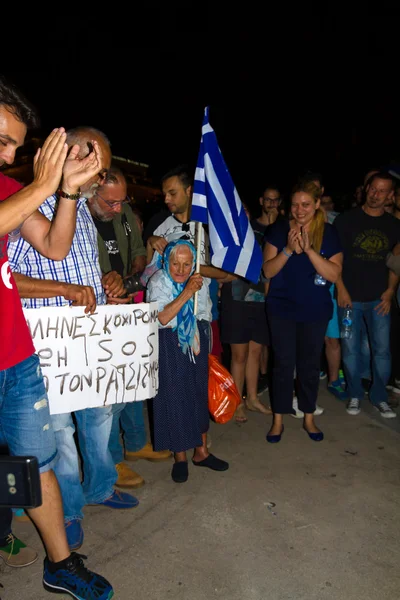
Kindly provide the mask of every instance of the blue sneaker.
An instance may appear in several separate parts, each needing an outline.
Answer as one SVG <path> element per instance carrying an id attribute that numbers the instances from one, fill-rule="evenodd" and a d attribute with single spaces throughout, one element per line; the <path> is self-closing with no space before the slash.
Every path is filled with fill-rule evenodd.
<path id="1" fill-rule="evenodd" d="M 129 509 L 138 506 L 139 500 L 135 497 L 130 494 L 116 490 L 114 490 L 112 495 L 104 501 L 100 503 L 95 503 L 91 505 L 96 506 L 104 506 L 115 509 Z"/>
<path id="2" fill-rule="evenodd" d="M 84 534 L 80 519 L 73 519 L 65 523 L 65 528 L 68 544 L 71 551 L 79 549 L 82 546 L 84 538 Z"/>
<path id="3" fill-rule="evenodd" d="M 44 563 L 43 586 L 47 591 L 55 593 L 66 593 L 78 600 L 110 600 L 114 594 L 113 589 L 109 582 L 101 576 L 89 570 L 85 567 L 82 559 L 88 557 L 73 552 L 68 559 L 64 560 L 62 568 L 58 568 L 45 557 Z"/>
<path id="4" fill-rule="evenodd" d="M 327 388 L 330 393 L 331 393 L 337 398 L 342 401 L 348 401 L 349 397 L 347 391 L 343 389 L 343 388 L 340 382 L 340 378 L 338 380 L 329 384 Z"/>

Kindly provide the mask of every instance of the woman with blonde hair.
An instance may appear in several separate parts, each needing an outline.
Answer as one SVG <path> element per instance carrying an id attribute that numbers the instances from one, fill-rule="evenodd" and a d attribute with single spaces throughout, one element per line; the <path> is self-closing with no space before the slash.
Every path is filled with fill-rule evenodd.
<path id="1" fill-rule="evenodd" d="M 273 422 L 267 437 L 268 442 L 275 443 L 280 441 L 283 430 L 283 415 L 292 413 L 293 387 L 293 373 L 296 367 L 298 404 L 305 417 L 303 427 L 313 441 L 322 441 L 323 433 L 315 426 L 313 414 L 315 410 L 319 383 L 320 357 L 327 325 L 332 316 L 333 307 L 328 282 L 335 283 L 341 274 L 343 257 L 338 236 L 333 226 L 325 222 L 324 214 L 320 207 L 321 188 L 313 182 L 299 182 L 291 194 L 291 221 L 278 221 L 267 229 L 263 269 L 265 277 L 271 279 L 266 303 L 274 360 L 272 383 Z"/>

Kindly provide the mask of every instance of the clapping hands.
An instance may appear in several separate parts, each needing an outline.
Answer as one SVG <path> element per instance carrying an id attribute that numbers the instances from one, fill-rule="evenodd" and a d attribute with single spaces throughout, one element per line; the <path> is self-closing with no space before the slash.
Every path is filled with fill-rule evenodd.
<path id="1" fill-rule="evenodd" d="M 300 232 L 294 228 L 290 229 L 288 236 L 286 247 L 293 253 L 299 254 L 303 252 L 308 253 L 311 248 L 310 238 L 308 233 L 303 226 Z"/>

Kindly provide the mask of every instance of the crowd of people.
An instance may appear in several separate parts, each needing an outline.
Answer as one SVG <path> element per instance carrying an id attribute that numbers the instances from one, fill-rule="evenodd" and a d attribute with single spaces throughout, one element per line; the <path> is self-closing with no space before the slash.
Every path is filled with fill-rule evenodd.
<path id="1" fill-rule="evenodd" d="M 194 175 L 183 165 L 165 173 L 161 183 L 166 208 L 143 225 L 139 212 L 128 196 L 125 175 L 113 165 L 109 138 L 96 128 L 79 126 L 70 130 L 54 128 L 35 157 L 33 182 L 25 186 L 0 172 L 0 298 L 3 341 L 0 353 L 0 438 L 7 454 L 23 456 L 32 455 L 38 458 L 43 504 L 26 510 L 29 516 L 0 507 L 0 558 L 11 567 L 29 566 L 39 555 L 12 533 L 12 519 L 28 518 L 36 525 L 46 549 L 43 582 L 48 592 L 65 592 L 78 599 L 103 600 L 113 597 L 112 585 L 102 576 L 88 570 L 78 550 L 84 542 L 83 507 L 92 504 L 110 510 L 134 509 L 140 501 L 126 490 L 144 486 L 144 478 L 126 464 L 139 459 L 170 462 L 173 483 L 184 483 L 189 479 L 188 452 L 193 452 L 190 463 L 221 473 L 229 469 L 229 463 L 210 452 L 208 397 L 208 356 L 211 352 L 228 365 L 242 400 L 233 417 L 238 424 L 246 424 L 248 410 L 272 416 L 266 439 L 270 444 L 282 441 L 284 414 L 301 419 L 310 440 L 320 442 L 325 436 L 314 420 L 324 409 L 316 404 L 321 379 L 328 374 L 328 390 L 345 405 L 348 415 L 358 415 L 365 393 L 383 418 L 397 417 L 387 394 L 400 391 L 400 365 L 395 333 L 399 317 L 397 294 L 400 270 L 400 182 L 386 168 L 368 172 L 354 208 L 339 213 L 324 187 L 321 174 L 308 172 L 299 178 L 285 207 L 279 187 L 268 183 L 259 199 L 260 214 L 248 216 L 264 257 L 257 284 L 212 266 L 205 229 L 196 270 L 195 224 L 190 217 Z M 148 404 L 150 420 L 146 423 L 144 402 L 127 402 L 51 415 L 39 359 L 35 352 L 22 308 L 82 306 L 89 315 L 100 304 L 128 304 L 158 301 L 159 392 Z M 0 165 L 13 163 L 17 147 L 22 146 L 28 129 L 37 126 L 36 111 L 14 86 L 0 78 Z M 133 277 L 140 278 L 143 292 L 131 285 Z M 269 405 L 259 399 L 269 387 Z M 341 336 L 342 322 L 347 323 L 347 336 Z M 343 317 L 351 309 L 351 319 Z"/>

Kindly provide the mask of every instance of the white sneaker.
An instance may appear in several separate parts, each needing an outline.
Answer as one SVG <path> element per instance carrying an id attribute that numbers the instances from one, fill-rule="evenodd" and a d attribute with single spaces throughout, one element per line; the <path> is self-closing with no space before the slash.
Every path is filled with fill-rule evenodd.
<path id="1" fill-rule="evenodd" d="M 395 394 L 400 394 L 400 382 L 397 380 L 394 381 L 396 382 L 392 385 L 387 385 L 386 388 L 389 392 L 390 391 Z"/>
<path id="2" fill-rule="evenodd" d="M 298 400 L 296 396 L 293 397 L 292 410 L 293 408 L 291 415 L 292 416 L 299 419 L 304 417 L 304 413 L 298 408 Z M 313 414 L 314 416 L 318 416 L 324 413 L 324 408 L 321 407 L 317 405 L 316 404 L 316 409 Z"/>
<path id="3" fill-rule="evenodd" d="M 360 400 L 357 398 L 351 398 L 348 403 L 347 406 L 347 410 L 346 408 L 347 413 L 354 416 L 359 414 L 360 412 Z"/>
<path id="4" fill-rule="evenodd" d="M 396 418 L 397 416 L 395 412 L 390 408 L 387 402 L 382 402 L 375 406 L 375 408 L 380 412 L 382 417 L 385 418 Z"/>

